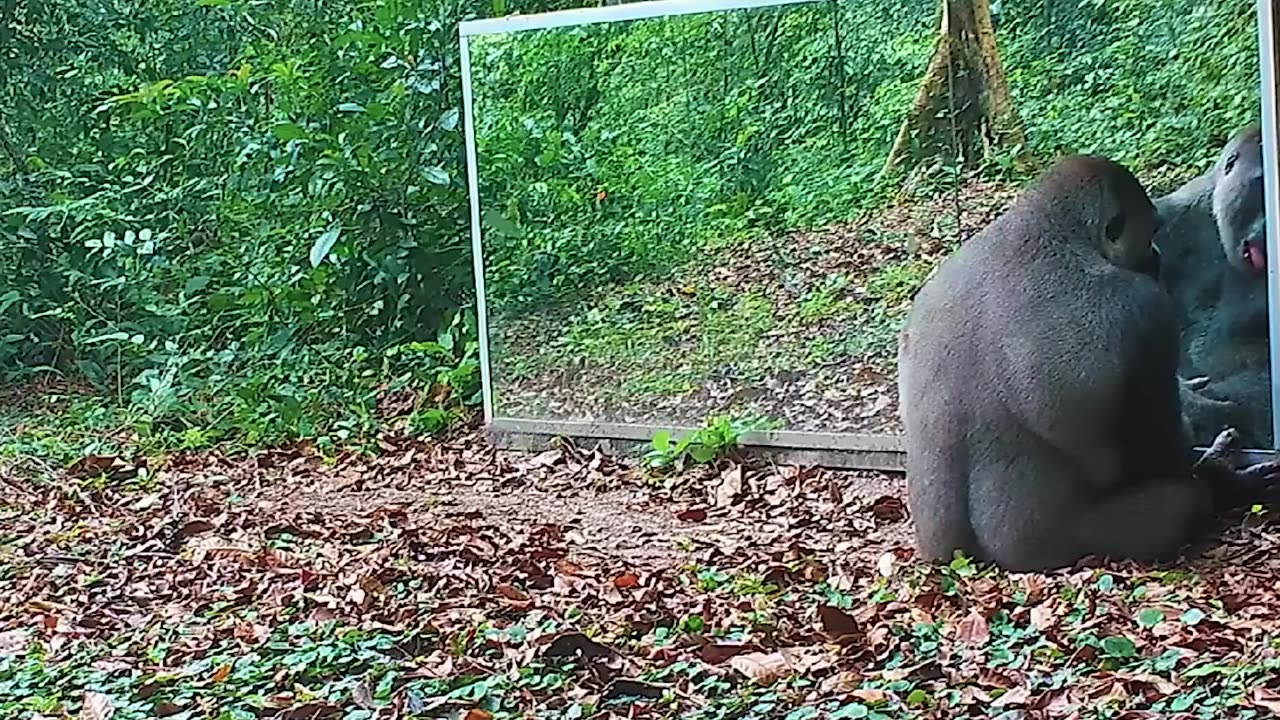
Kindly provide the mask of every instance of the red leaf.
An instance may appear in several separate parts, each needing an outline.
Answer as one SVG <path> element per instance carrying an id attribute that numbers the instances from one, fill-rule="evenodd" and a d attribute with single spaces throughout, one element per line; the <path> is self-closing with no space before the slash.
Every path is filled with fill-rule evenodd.
<path id="1" fill-rule="evenodd" d="M 842 645 L 852 644 L 863 636 L 856 620 L 842 609 L 829 605 L 823 605 L 818 608 L 819 618 L 824 632 L 833 640 Z"/>
<path id="2" fill-rule="evenodd" d="M 495 586 L 496 591 L 508 599 L 519 602 L 523 602 L 529 600 L 529 596 L 525 593 L 512 585 L 505 583 L 500 583 Z"/>
<path id="3" fill-rule="evenodd" d="M 977 647 L 984 645 L 989 641 L 990 635 L 987 621 L 975 611 L 971 611 L 969 615 L 960 621 L 957 627 L 956 640 Z"/>
<path id="4" fill-rule="evenodd" d="M 703 508 L 690 508 L 676 513 L 675 517 L 684 522 L 699 523 L 705 521 L 707 517 L 707 510 Z"/>

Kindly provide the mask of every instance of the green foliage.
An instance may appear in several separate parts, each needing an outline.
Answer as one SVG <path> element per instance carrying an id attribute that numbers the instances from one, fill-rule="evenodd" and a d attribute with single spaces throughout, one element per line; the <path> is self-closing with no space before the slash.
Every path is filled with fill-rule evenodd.
<path id="1" fill-rule="evenodd" d="M 456 22 L 487 14 L 555 10 L 584 3 L 560 0 L 181 1 L 0 2 L 0 356 L 0 383 L 54 374 L 85 382 L 110 403 L 71 403 L 69 415 L 111 442 L 195 448 L 226 441 L 250 446 L 312 437 L 325 447 L 363 441 L 387 423 L 378 403 L 388 392 L 414 391 L 407 431 L 435 433 L 476 401 L 475 324 L 456 320 L 473 301 Z M 883 204 L 892 190 L 872 181 L 931 53 L 937 21 L 935 0 L 900 3 L 823 3 L 476 39 L 473 49 L 490 306 L 500 314 L 581 298 L 598 286 L 669 275 L 682 265 L 716 266 L 749 242 L 767 242 L 780 231 L 850 218 Z M 1257 81 L 1254 5 L 1246 0 L 1130 0 L 1068 4 L 1022 0 L 997 7 L 996 28 L 1010 88 L 1034 149 L 1044 157 L 1067 149 L 1106 153 L 1147 172 L 1169 164 L 1185 174 L 1213 154 L 1212 142 L 1256 115 Z M 709 337 L 728 338 L 704 358 L 759 374 L 762 365 L 740 351 L 758 346 L 780 314 L 768 299 L 745 292 L 731 314 L 699 306 Z M 928 264 L 911 262 L 885 268 L 865 290 L 882 304 L 869 312 L 879 324 L 851 342 L 881 343 Z M 636 351 L 613 320 L 585 310 L 583 326 L 565 328 L 565 353 L 588 352 L 609 337 L 609 353 Z M 660 316 L 680 303 L 641 297 L 628 311 L 658 317 L 664 347 L 680 347 L 688 318 Z M 804 299 L 801 314 L 813 323 L 848 315 L 837 279 Z M 697 386 L 699 368 L 672 367 L 660 377 L 630 380 L 641 390 L 676 393 Z M 916 191 L 946 192 L 956 178 L 938 168 Z M 1009 177 L 1007 156 L 986 158 L 991 177 Z M 807 352 L 822 358 L 835 351 L 815 340 Z"/>
<path id="2" fill-rule="evenodd" d="M 470 301 L 471 282 L 455 22 L 493 9 L 489 2 L 384 0 L 319 4 L 306 0 L 262 3 L 222 2 L 29 3 L 12 16 L 0 5 L 0 27 L 12 32 L 15 52 L 0 52 L 0 231 L 0 382 L 51 372 L 84 379 L 114 399 L 115 422 L 133 427 L 139 436 L 186 448 L 232 438 L 252 446 L 305 436 L 336 442 L 365 437 L 376 428 L 374 406 L 381 386 L 408 383 L 438 398 L 434 384 L 456 389 L 440 406 L 415 410 L 414 431 L 428 431 L 454 418 L 461 403 L 475 401 L 474 325 L 449 324 Z M 542 1 L 509 10 L 539 11 L 562 6 Z"/>
<path id="3" fill-rule="evenodd" d="M 870 186 L 889 139 L 928 59 L 935 29 L 934 0 L 914 0 L 895 9 L 851 3 L 738 11 L 484 38 L 473 45 L 482 206 L 488 209 L 487 281 L 494 309 L 515 311 L 575 297 L 597 286 L 643 276 L 663 276 L 680 263 L 697 258 L 714 260 L 723 238 L 843 218 L 882 199 Z M 858 58 L 833 44 L 833 7 L 840 9 L 844 43 L 857 43 Z M 855 101 L 867 105 L 867 112 L 852 113 Z"/>
<path id="4" fill-rule="evenodd" d="M 729 416 L 717 416 L 709 421 L 705 426 L 673 441 L 670 432 L 660 431 L 651 439 L 651 448 L 644 455 L 644 463 L 649 469 L 662 470 L 677 468 L 687 461 L 699 464 L 710 463 L 738 446 L 741 436 L 745 433 L 769 429 L 775 425 L 766 419 L 735 419 Z"/>
<path id="5" fill-rule="evenodd" d="M 936 32 L 936 2 L 919 0 L 909 3 L 844 3 L 741 11 L 477 39 L 474 48 L 482 206 L 486 209 L 488 283 L 492 308 L 515 312 L 584 296 L 593 288 L 633 278 L 667 275 L 679 263 L 718 265 L 725 238 L 846 220 L 883 204 L 889 189 L 874 180 L 930 57 Z M 1254 4 L 1245 0 L 1131 0 L 1073 5 L 1024 0 L 999 4 L 996 13 L 998 42 L 1012 95 L 1034 150 L 1044 157 L 1072 151 L 1101 152 L 1144 171 L 1168 165 L 1184 170 L 1199 165 L 1215 151 L 1208 138 L 1226 135 L 1257 115 L 1258 55 Z M 936 168 L 914 188 L 928 196 L 950 191 L 958 180 L 950 168 Z M 986 175 L 1011 178 L 1011 148 L 997 148 L 985 159 Z"/>

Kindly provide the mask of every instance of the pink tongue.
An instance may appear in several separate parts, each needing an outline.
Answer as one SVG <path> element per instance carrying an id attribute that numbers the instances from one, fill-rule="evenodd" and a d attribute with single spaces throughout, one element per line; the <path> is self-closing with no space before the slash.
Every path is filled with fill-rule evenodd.
<path id="1" fill-rule="evenodd" d="M 1250 245 L 1247 250 L 1248 259 L 1252 267 L 1259 270 L 1264 269 L 1265 263 L 1265 258 L 1261 247 Z"/>

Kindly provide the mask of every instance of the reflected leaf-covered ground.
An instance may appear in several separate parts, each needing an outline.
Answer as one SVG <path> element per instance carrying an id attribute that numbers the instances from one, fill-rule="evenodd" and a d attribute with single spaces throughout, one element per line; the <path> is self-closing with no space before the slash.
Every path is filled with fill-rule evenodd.
<path id="1" fill-rule="evenodd" d="M 955 228 L 954 198 L 944 197 L 927 202 L 899 205 L 872 219 L 809 231 L 736 242 L 715 256 L 715 265 L 693 262 L 667 281 L 634 283 L 600 291 L 582 304 L 522 317 L 495 319 L 493 333 L 495 412 L 504 417 L 607 422 L 698 424 L 717 414 L 768 419 L 789 430 L 880 433 L 898 431 L 893 362 L 897 331 L 914 292 L 945 252 L 944 238 Z M 1011 197 L 1013 191 L 989 183 L 966 187 L 961 229 L 970 236 Z"/>

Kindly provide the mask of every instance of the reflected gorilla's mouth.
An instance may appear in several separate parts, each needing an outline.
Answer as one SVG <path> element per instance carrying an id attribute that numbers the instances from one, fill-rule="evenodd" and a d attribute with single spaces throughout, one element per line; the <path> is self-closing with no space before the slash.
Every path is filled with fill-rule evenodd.
<path id="1" fill-rule="evenodd" d="M 1242 246 L 1242 259 L 1251 269 L 1259 271 L 1266 269 L 1266 259 L 1265 248 L 1262 242 L 1258 241 L 1245 241 Z"/>

